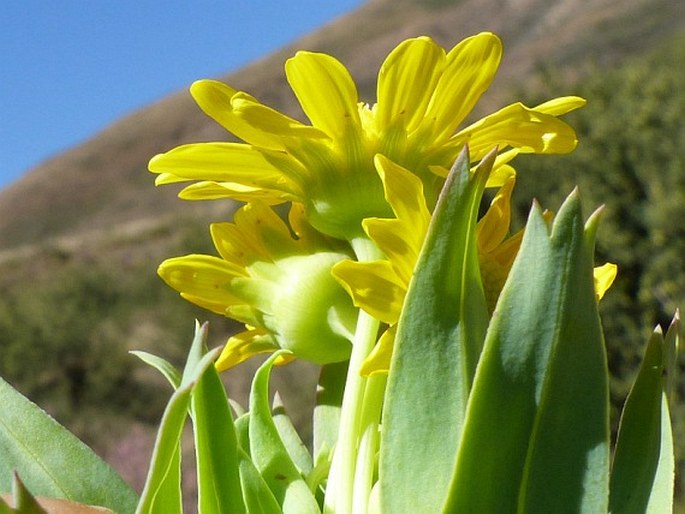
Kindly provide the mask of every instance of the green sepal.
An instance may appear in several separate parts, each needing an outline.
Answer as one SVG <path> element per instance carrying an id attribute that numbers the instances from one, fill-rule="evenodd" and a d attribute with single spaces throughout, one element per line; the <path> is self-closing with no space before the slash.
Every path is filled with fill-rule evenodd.
<path id="1" fill-rule="evenodd" d="M 479 207 L 484 187 L 493 165 L 495 153 L 491 153 L 483 160 L 474 173 L 470 172 L 468 152 L 465 148 L 452 168 L 435 209 L 430 226 L 409 287 L 400 319 L 389 373 L 381 433 L 380 466 L 380 499 L 383 510 L 389 512 L 438 512 L 444 503 L 453 473 L 466 404 L 488 321 L 488 314 L 479 269 L 476 238 L 476 226 Z"/>
<path id="2" fill-rule="evenodd" d="M 0 493 L 10 493 L 15 472 L 21 476 L 26 485 L 35 495 L 68 500 L 79 503 L 102 506 L 118 512 L 127 513 L 134 511 L 138 499 L 136 494 L 111 467 L 99 458 L 93 451 L 36 405 L 15 390 L 4 380 L 0 380 Z"/>
<path id="3" fill-rule="evenodd" d="M 499 513 L 504 512 L 607 512 L 609 467 L 608 374 L 604 344 L 595 298 L 592 260 L 598 215 L 592 216 L 584 228 L 578 195 L 575 191 L 565 201 L 555 219 L 551 233 L 538 205 L 533 205 L 520 249 L 493 314 L 471 392 L 451 491 L 443 512 Z"/>
<path id="4" fill-rule="evenodd" d="M 613 514 L 664 513 L 673 511 L 674 479 L 675 466 L 673 438 L 668 401 L 668 395 L 675 372 L 676 352 L 678 341 L 679 320 L 677 313 L 664 339 L 660 326 L 655 329 L 648 343 L 640 369 L 624 406 L 620 423 L 610 482 L 610 509 Z"/>
<path id="5" fill-rule="evenodd" d="M 269 398 L 269 383 L 270 373 L 276 359 L 281 355 L 289 353 L 285 351 L 278 351 L 265 361 L 255 374 L 250 393 L 249 437 L 251 459 L 281 507 L 284 514 L 319 514 L 320 510 L 314 497 L 288 452 L 278 432 L 271 413 Z"/>

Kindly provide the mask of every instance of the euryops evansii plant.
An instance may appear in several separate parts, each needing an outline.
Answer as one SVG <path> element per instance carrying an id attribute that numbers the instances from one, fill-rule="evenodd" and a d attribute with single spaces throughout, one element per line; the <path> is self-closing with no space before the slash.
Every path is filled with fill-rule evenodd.
<path id="1" fill-rule="evenodd" d="M 290 118 L 231 86 L 212 80 L 195 82 L 190 91 L 202 110 L 241 141 L 186 144 L 152 158 L 149 166 L 158 184 L 187 183 L 179 196 L 191 200 L 229 200 L 243 203 L 231 220 L 209 226 L 216 255 L 186 255 L 168 259 L 158 267 L 161 278 L 190 302 L 243 323 L 246 329 L 208 351 L 208 326 L 198 324 L 185 368 L 179 371 L 161 357 L 136 352 L 166 377 L 175 389 L 162 419 L 145 487 L 140 498 L 81 444 L 3 382 L 3 426 L 28 428 L 1 431 L 0 485 L 6 490 L 14 469 L 16 508 L 0 502 L 0 512 L 28 512 L 36 494 L 106 507 L 118 512 L 181 513 L 180 434 L 190 416 L 195 436 L 199 513 L 455 513 L 668 512 L 672 511 L 674 461 L 669 409 L 679 331 L 677 312 L 665 336 L 658 327 L 647 344 L 643 364 L 624 407 L 616 444 L 610 439 L 607 361 L 597 305 L 617 275 L 615 264 L 595 265 L 593 254 L 601 208 L 584 220 L 579 191 L 573 191 L 556 213 L 544 211 L 534 200 L 525 229 L 510 233 L 511 197 L 517 176 L 511 161 L 520 153 L 566 153 L 576 148 L 576 132 L 559 117 L 585 104 L 579 97 L 560 97 L 532 107 L 517 102 L 466 126 L 463 122 L 494 78 L 503 51 L 499 38 L 482 32 L 446 51 L 426 36 L 403 41 L 387 56 L 378 75 L 376 104 L 361 103 L 352 76 L 338 60 L 323 53 L 299 52 L 285 63 L 286 76 L 310 123 Z M 311 444 L 304 444 L 277 399 L 269 396 L 269 378 L 273 365 L 286 365 L 296 358 L 321 366 Z M 231 402 L 219 376 L 257 354 L 268 354 L 255 374 L 247 407 Z M 286 203 L 289 215 L 282 218 L 273 207 Z M 484 206 L 484 190 L 493 189 L 492 200 Z"/>

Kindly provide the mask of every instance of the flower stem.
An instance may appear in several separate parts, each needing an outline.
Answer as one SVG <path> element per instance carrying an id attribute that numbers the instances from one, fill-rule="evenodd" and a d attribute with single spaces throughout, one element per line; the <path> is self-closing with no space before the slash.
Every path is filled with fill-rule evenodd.
<path id="1" fill-rule="evenodd" d="M 338 438 L 327 483 L 327 488 L 324 503 L 324 514 L 349 514 L 363 511 L 353 510 L 353 503 L 363 503 L 361 498 L 355 501 L 355 475 L 359 472 L 359 480 L 363 482 L 371 480 L 373 475 L 373 458 L 368 458 L 369 453 L 375 454 L 376 440 L 369 436 L 364 437 L 365 429 L 371 434 L 378 429 L 373 429 L 373 418 L 377 427 L 383 393 L 377 386 L 367 393 L 367 384 L 372 380 L 361 376 L 359 370 L 376 343 L 379 324 L 379 320 L 360 310 L 356 329 L 342 403 Z M 380 252 L 372 242 L 364 238 L 358 238 L 351 242 L 359 262 L 368 261 L 381 257 Z M 372 392 L 374 397 L 370 404 L 376 413 L 366 411 L 365 398 Z M 361 468 L 357 471 L 358 453 L 364 439 L 363 459 L 359 461 Z M 366 499 L 371 485 L 360 485 L 366 491 Z"/>
<path id="2" fill-rule="evenodd" d="M 384 374 L 368 377 L 364 395 L 362 417 L 360 421 L 360 435 L 354 480 L 353 503 L 353 513 L 367 514 L 369 499 L 373 485 L 374 472 L 379 441 L 379 427 L 381 411 L 387 378 Z"/>

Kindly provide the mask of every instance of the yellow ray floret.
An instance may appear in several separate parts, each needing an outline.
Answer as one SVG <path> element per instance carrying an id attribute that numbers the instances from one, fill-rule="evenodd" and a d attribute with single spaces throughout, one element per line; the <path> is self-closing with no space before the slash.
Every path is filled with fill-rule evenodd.
<path id="1" fill-rule="evenodd" d="M 181 146 L 153 158 L 148 168 L 159 175 L 157 183 L 194 182 L 181 192 L 183 199 L 231 198 L 242 201 L 258 200 L 270 205 L 290 201 L 303 204 L 308 221 L 320 232 L 348 241 L 363 235 L 362 219 L 392 217 L 380 177 L 374 169 L 374 155 L 379 154 L 413 172 L 422 181 L 428 205 L 431 209 L 443 182 L 439 170 L 449 167 L 467 142 L 475 162 L 496 145 L 511 158 L 519 152 L 560 153 L 571 151 L 576 145 L 576 134 L 557 117 L 581 106 L 585 101 L 576 97 L 557 98 L 532 109 L 516 102 L 460 130 L 461 126 L 496 74 L 502 55 L 501 41 L 492 33 L 481 33 L 466 39 L 447 52 L 428 37 L 411 38 L 399 44 L 385 60 L 378 74 L 376 103 L 371 106 L 359 101 L 356 85 L 347 69 L 334 57 L 321 53 L 299 52 L 285 63 L 285 74 L 310 124 L 303 123 L 262 104 L 251 95 L 214 80 L 199 81 L 191 86 L 191 93 L 204 112 L 245 143 L 200 143 Z"/>
<path id="2" fill-rule="evenodd" d="M 235 223 L 219 223 L 211 225 L 212 238 L 219 255 L 187 255 L 166 260 L 159 267 L 159 275 L 185 299 L 204 308 L 240 321 L 246 325 L 246 330 L 230 338 L 217 362 L 218 369 L 230 368 L 257 353 L 270 352 L 283 348 L 290 350 L 293 356 L 320 364 L 345 360 L 349 355 L 357 312 L 349 298 L 329 272 L 335 263 L 350 257 L 350 251 L 340 242 L 329 239 L 312 229 L 305 221 L 301 205 L 295 204 L 290 213 L 290 228 L 266 204 L 250 203 L 235 212 Z"/>

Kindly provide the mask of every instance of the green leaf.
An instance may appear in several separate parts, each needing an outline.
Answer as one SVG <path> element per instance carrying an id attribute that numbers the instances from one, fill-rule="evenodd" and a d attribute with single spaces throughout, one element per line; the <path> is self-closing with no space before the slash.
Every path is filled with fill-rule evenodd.
<path id="1" fill-rule="evenodd" d="M 242 492 L 248 513 L 271 514 L 282 514 L 281 507 L 266 483 L 250 458 L 242 448 L 239 451 L 239 467 Z"/>
<path id="2" fill-rule="evenodd" d="M 147 364 L 158 370 L 169 382 L 175 390 L 179 387 L 181 379 L 181 373 L 169 362 L 162 358 L 144 351 L 130 351 L 131 354 L 134 355 Z"/>
<path id="3" fill-rule="evenodd" d="M 610 509 L 613 514 L 654 513 L 673 512 L 673 503 L 675 466 L 673 440 L 668 402 L 668 390 L 675 371 L 675 351 L 677 346 L 678 320 L 677 314 L 665 338 L 658 326 L 648 342 L 642 365 L 623 409 L 611 475 Z"/>
<path id="4" fill-rule="evenodd" d="M 282 441 L 292 460 L 301 474 L 305 476 L 313 469 L 312 457 L 299 435 L 286 411 L 280 395 L 276 391 L 274 398 L 272 409 L 272 418 Z"/>
<path id="5" fill-rule="evenodd" d="M 4 380 L 0 379 L 0 468 L 0 492 L 10 492 L 12 485 L 12 478 L 15 471 L 20 475 L 28 488 L 36 495 L 70 500 L 75 502 L 103 506 L 122 513 L 132 513 L 137 503 L 137 495 L 112 469 L 85 445 L 37 406 L 14 389 Z"/>
<path id="6" fill-rule="evenodd" d="M 14 499 L 15 505 L 14 512 L 17 514 L 46 514 L 46 511 L 41 506 L 33 495 L 29 491 L 15 472 L 13 485 Z"/>
<path id="7" fill-rule="evenodd" d="M 472 176 L 470 170 L 468 153 L 465 149 L 454 165 L 434 212 L 432 221 L 408 291 L 398 328 L 388 381 L 381 433 L 380 468 L 380 497 L 383 510 L 389 512 L 439 512 L 448 491 L 455 464 L 457 450 L 466 404 L 485 333 L 488 316 L 480 275 L 476 243 L 476 226 L 478 210 L 484 187 L 493 164 L 494 152 L 487 156 Z"/>
<path id="8" fill-rule="evenodd" d="M 201 327 L 196 325 L 196 333 L 179 387 L 172 396 L 164 412 L 153 451 L 152 460 L 142 495 L 136 511 L 139 514 L 173 514 L 182 512 L 180 481 L 180 441 L 186 418 L 188 414 L 193 389 L 204 373 L 212 364 L 222 349 L 218 348 L 202 356 L 206 335 L 206 324 Z"/>
<path id="9" fill-rule="evenodd" d="M 554 513 L 607 512 L 609 460 L 608 375 L 604 345 L 595 298 L 592 259 L 598 215 L 593 216 L 584 228 L 578 194 L 574 191 L 561 207 L 550 233 L 539 206 L 534 205 L 526 227 L 522 245 L 498 302 L 490 324 L 469 400 L 452 489 L 444 512 L 512 513 L 545 512 Z"/>
<path id="10" fill-rule="evenodd" d="M 285 514 L 319 514 L 320 510 L 315 499 L 288 453 L 285 447 L 272 418 L 269 399 L 269 381 L 270 373 L 276 358 L 286 352 L 280 351 L 275 353 L 259 368 L 254 377 L 250 395 L 249 437 L 250 453 L 252 460 Z"/>
<path id="11" fill-rule="evenodd" d="M 238 514 L 245 512 L 240 485 L 237 437 L 226 393 L 214 366 L 208 366 L 192 393 L 192 414 L 194 429 L 197 466 L 198 494 L 199 513 L 204 514 L 219 514 L 228 512 Z"/>

